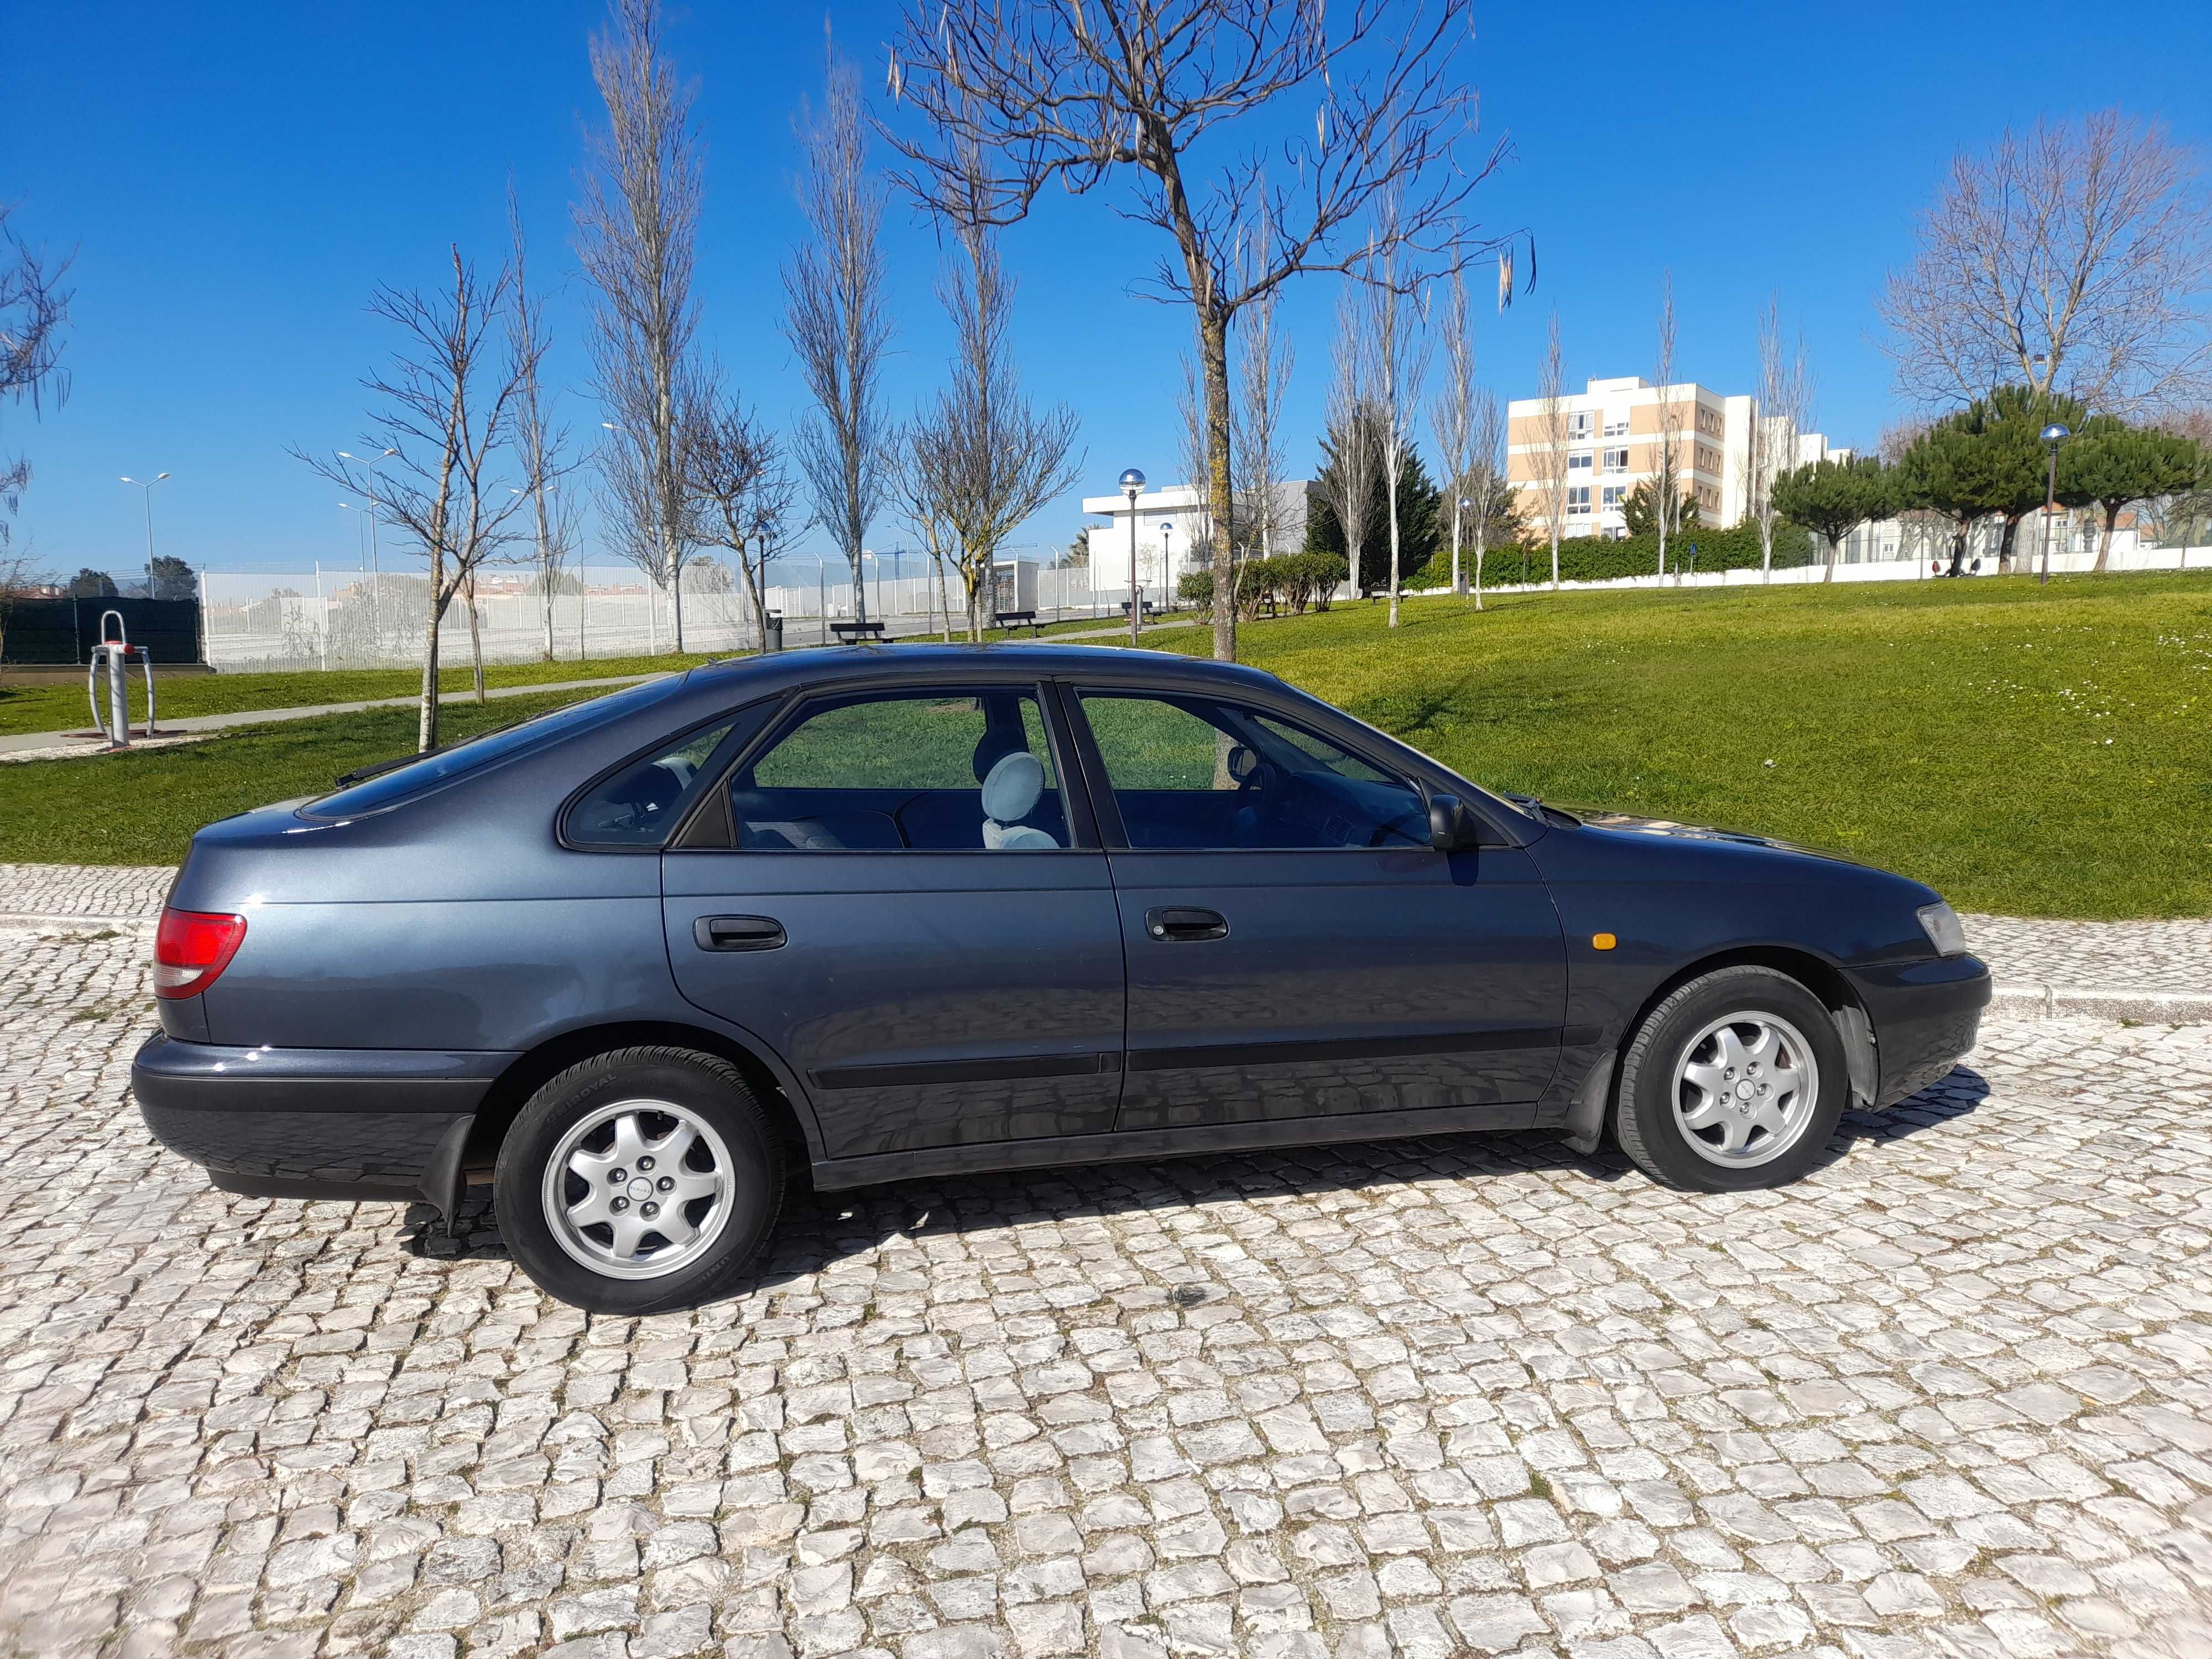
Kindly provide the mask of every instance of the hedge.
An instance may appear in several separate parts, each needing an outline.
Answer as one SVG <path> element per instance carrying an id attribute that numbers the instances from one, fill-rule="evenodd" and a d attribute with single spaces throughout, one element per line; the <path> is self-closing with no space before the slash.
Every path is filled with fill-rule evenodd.
<path id="1" fill-rule="evenodd" d="M 1272 614 L 1286 605 L 1295 612 L 1328 609 L 1336 587 L 1346 579 L 1347 565 L 1344 558 L 1327 553 L 1310 552 L 1248 559 L 1238 567 L 1239 614 L 1249 618 L 1264 610 Z M 1212 571 L 1201 570 L 1184 574 L 1178 580 L 1178 598 L 1210 614 L 1213 589 Z"/>
<path id="2" fill-rule="evenodd" d="M 1559 552 L 1561 580 L 1595 581 L 1655 574 L 1659 568 L 1656 535 L 1641 535 L 1613 541 L 1588 537 L 1563 539 Z M 1759 568 L 1761 561 L 1757 526 L 1747 524 L 1724 530 L 1702 528 L 1668 538 L 1667 566 L 1669 574 L 1687 566 L 1689 545 L 1695 544 L 1697 572 Z M 1528 582 L 1550 580 L 1549 542 L 1488 548 L 1483 560 L 1482 580 L 1486 588 L 1522 582 L 1524 552 Z M 1814 537 L 1799 526 L 1780 521 L 1774 530 L 1773 568 L 1792 568 L 1816 562 Z M 1450 584 L 1450 556 L 1447 549 L 1404 580 L 1406 589 L 1448 587 Z M 1472 549 L 1462 550 L 1462 568 L 1470 584 L 1474 580 Z"/>

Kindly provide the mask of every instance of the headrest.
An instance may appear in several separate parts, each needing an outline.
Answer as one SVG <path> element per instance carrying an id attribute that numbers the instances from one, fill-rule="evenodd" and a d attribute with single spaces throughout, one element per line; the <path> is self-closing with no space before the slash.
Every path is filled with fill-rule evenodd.
<path id="1" fill-rule="evenodd" d="M 1042 791 L 1044 775 L 1042 763 L 1025 750 L 1004 756 L 993 767 L 982 784 L 981 796 L 981 808 L 988 818 L 1004 823 L 1016 823 L 1034 809 Z"/>

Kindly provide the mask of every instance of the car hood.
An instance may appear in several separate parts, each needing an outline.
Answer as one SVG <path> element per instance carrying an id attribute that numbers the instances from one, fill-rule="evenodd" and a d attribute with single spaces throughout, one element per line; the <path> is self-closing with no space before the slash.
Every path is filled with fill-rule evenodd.
<path id="1" fill-rule="evenodd" d="M 1612 831 L 1684 840 L 1721 842 L 1763 848 L 1870 868 L 1867 861 L 1829 848 L 1810 846 L 1754 833 L 1644 817 L 1601 807 L 1565 807 L 1587 826 Z"/>

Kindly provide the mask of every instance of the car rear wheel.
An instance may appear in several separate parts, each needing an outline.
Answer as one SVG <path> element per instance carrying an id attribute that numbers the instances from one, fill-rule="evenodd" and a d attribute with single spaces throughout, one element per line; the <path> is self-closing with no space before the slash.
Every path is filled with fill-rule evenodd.
<path id="1" fill-rule="evenodd" d="M 1615 1135 L 1633 1161 L 1655 1179 L 1670 1187 L 1713 1192 L 1745 1190 L 1784 1185 L 1806 1172 L 1820 1156 L 1843 1111 L 1847 1088 L 1845 1056 L 1830 1010 L 1802 983 L 1773 969 L 1745 964 L 1718 969 L 1683 984 L 1650 1012 L 1624 1056 L 1615 1110 Z"/>
<path id="2" fill-rule="evenodd" d="M 697 1305 L 733 1291 L 775 1222 L 785 1181 L 781 1142 L 741 1074 L 719 1057 L 674 1048 L 635 1048 L 597 1056 L 557 1074 L 534 1094 L 502 1141 L 495 1178 L 495 1198 L 501 1232 L 525 1272 L 546 1292 L 590 1311 L 632 1316 Z"/>

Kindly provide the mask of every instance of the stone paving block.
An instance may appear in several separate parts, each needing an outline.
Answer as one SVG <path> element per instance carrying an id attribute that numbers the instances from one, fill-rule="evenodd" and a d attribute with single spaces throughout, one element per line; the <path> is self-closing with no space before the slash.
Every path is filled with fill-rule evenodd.
<path id="1" fill-rule="evenodd" d="M 20 1135 L 0 1188 L 0 1650 L 99 1659 L 170 1653 L 778 1659 L 1242 1656 L 1275 1659 L 1545 1652 L 1582 1659 L 2085 1655 L 2167 1659 L 2212 1650 L 2211 1029 L 1996 1018 L 1965 1066 L 1894 1113 L 1846 1116 L 1827 1163 L 1787 1192 L 1707 1196 L 1658 1190 L 1610 1152 L 1584 1160 L 1540 1133 L 1328 1147 L 917 1184 L 792 1203 L 756 1287 L 720 1306 L 635 1321 L 589 1319 L 543 1298 L 508 1261 L 479 1194 L 451 1246 L 418 1208 L 225 1196 L 150 1143 L 127 1096 L 129 1054 L 151 1023 L 142 932 L 105 926 L 156 908 L 170 874 L 0 866 L 0 910 L 62 919 L 11 934 L 18 970 L 0 994 L 0 1097 Z M 2180 924 L 2147 938 L 2147 969 L 2212 987 L 2212 924 Z M 2117 958 L 2121 935 L 1992 928 L 2016 963 L 2062 964 L 2068 940 Z M 58 1199 L 78 1223 L 65 1239 L 40 1222 Z"/>

